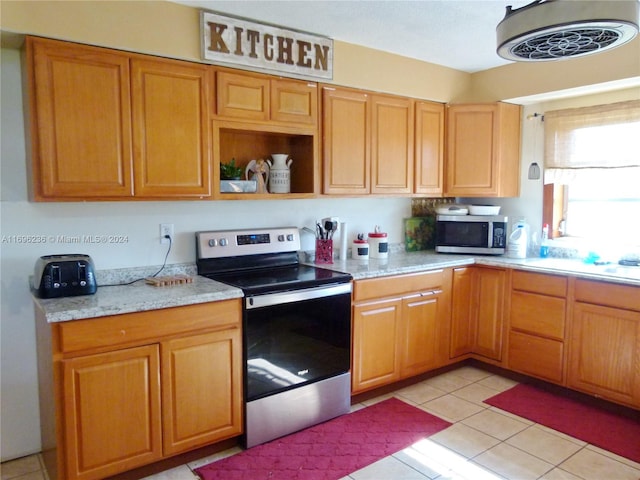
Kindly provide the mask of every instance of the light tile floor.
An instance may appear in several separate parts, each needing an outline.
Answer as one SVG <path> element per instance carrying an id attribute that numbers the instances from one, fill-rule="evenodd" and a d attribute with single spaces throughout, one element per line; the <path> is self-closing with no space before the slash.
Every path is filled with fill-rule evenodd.
<path id="1" fill-rule="evenodd" d="M 397 453 L 346 476 L 341 480 L 530 480 L 640 480 L 640 464 L 631 461 L 566 435 L 487 405 L 484 400 L 515 385 L 513 381 L 475 367 L 465 366 L 414 385 L 354 406 L 353 411 L 394 396 L 453 423 L 450 427 Z M 1 464 L 2 480 L 48 480 L 43 472 L 39 454 Z M 192 470 L 213 461 L 239 452 L 241 448 L 234 448 L 212 456 L 148 477 L 144 480 L 193 480 L 198 478 Z"/>

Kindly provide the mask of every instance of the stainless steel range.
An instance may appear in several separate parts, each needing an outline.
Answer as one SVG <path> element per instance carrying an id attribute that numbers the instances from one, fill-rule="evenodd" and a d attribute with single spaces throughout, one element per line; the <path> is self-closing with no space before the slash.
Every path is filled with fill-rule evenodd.
<path id="1" fill-rule="evenodd" d="M 244 230 L 207 231 L 196 233 L 197 268 L 200 275 L 240 288 L 244 291 L 243 312 L 244 393 L 245 399 L 245 446 L 251 447 L 350 412 L 351 275 L 299 263 L 300 238 L 298 228 L 292 227 Z"/>

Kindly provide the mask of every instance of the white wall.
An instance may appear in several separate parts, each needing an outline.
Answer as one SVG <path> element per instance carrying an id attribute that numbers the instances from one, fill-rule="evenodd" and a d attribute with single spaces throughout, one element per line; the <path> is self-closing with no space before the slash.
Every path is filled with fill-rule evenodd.
<path id="1" fill-rule="evenodd" d="M 349 232 L 369 232 L 378 223 L 388 232 L 390 243 L 402 242 L 403 218 L 410 216 L 410 199 L 334 199 L 250 201 L 35 203 L 27 201 L 27 182 L 19 52 L 4 48 L 1 53 L 1 200 L 0 205 L 2 242 L 1 246 L 1 379 L 2 395 L 1 410 L 2 428 L 1 459 L 5 460 L 40 451 L 34 317 L 32 303 L 27 281 L 36 260 L 40 255 L 60 253 L 85 253 L 91 255 L 98 270 L 136 266 L 161 265 L 167 248 L 158 242 L 159 223 L 173 223 L 175 227 L 175 243 L 167 263 L 195 262 L 195 245 L 194 232 L 198 230 L 266 226 L 314 226 L 315 219 L 327 216 L 338 216 L 348 223 Z M 48 237 L 94 235 L 127 235 L 128 243 L 101 245 L 66 243 L 54 240 L 41 244 L 13 243 L 12 235 L 35 235 Z M 313 236 L 304 236 L 303 249 L 313 249 Z"/>

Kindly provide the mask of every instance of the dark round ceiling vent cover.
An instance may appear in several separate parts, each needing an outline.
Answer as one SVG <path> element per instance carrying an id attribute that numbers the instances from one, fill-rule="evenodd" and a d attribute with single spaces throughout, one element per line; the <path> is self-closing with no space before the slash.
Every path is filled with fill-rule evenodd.
<path id="1" fill-rule="evenodd" d="M 497 27 L 498 54 L 505 59 L 519 61 L 544 61 L 575 57 L 599 52 L 619 46 L 633 39 L 638 31 L 639 2 L 635 0 L 611 1 L 539 0 L 517 10 L 507 7 L 507 14 Z"/>

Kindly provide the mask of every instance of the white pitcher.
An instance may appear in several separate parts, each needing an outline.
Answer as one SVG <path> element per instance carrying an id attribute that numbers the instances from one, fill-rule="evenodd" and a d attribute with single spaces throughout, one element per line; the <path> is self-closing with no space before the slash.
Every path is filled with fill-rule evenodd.
<path id="1" fill-rule="evenodd" d="M 269 189 L 271 193 L 290 193 L 290 167 L 293 160 L 289 158 L 289 154 L 272 154 L 273 164 L 269 159 L 267 162 L 270 168 L 269 175 Z"/>

